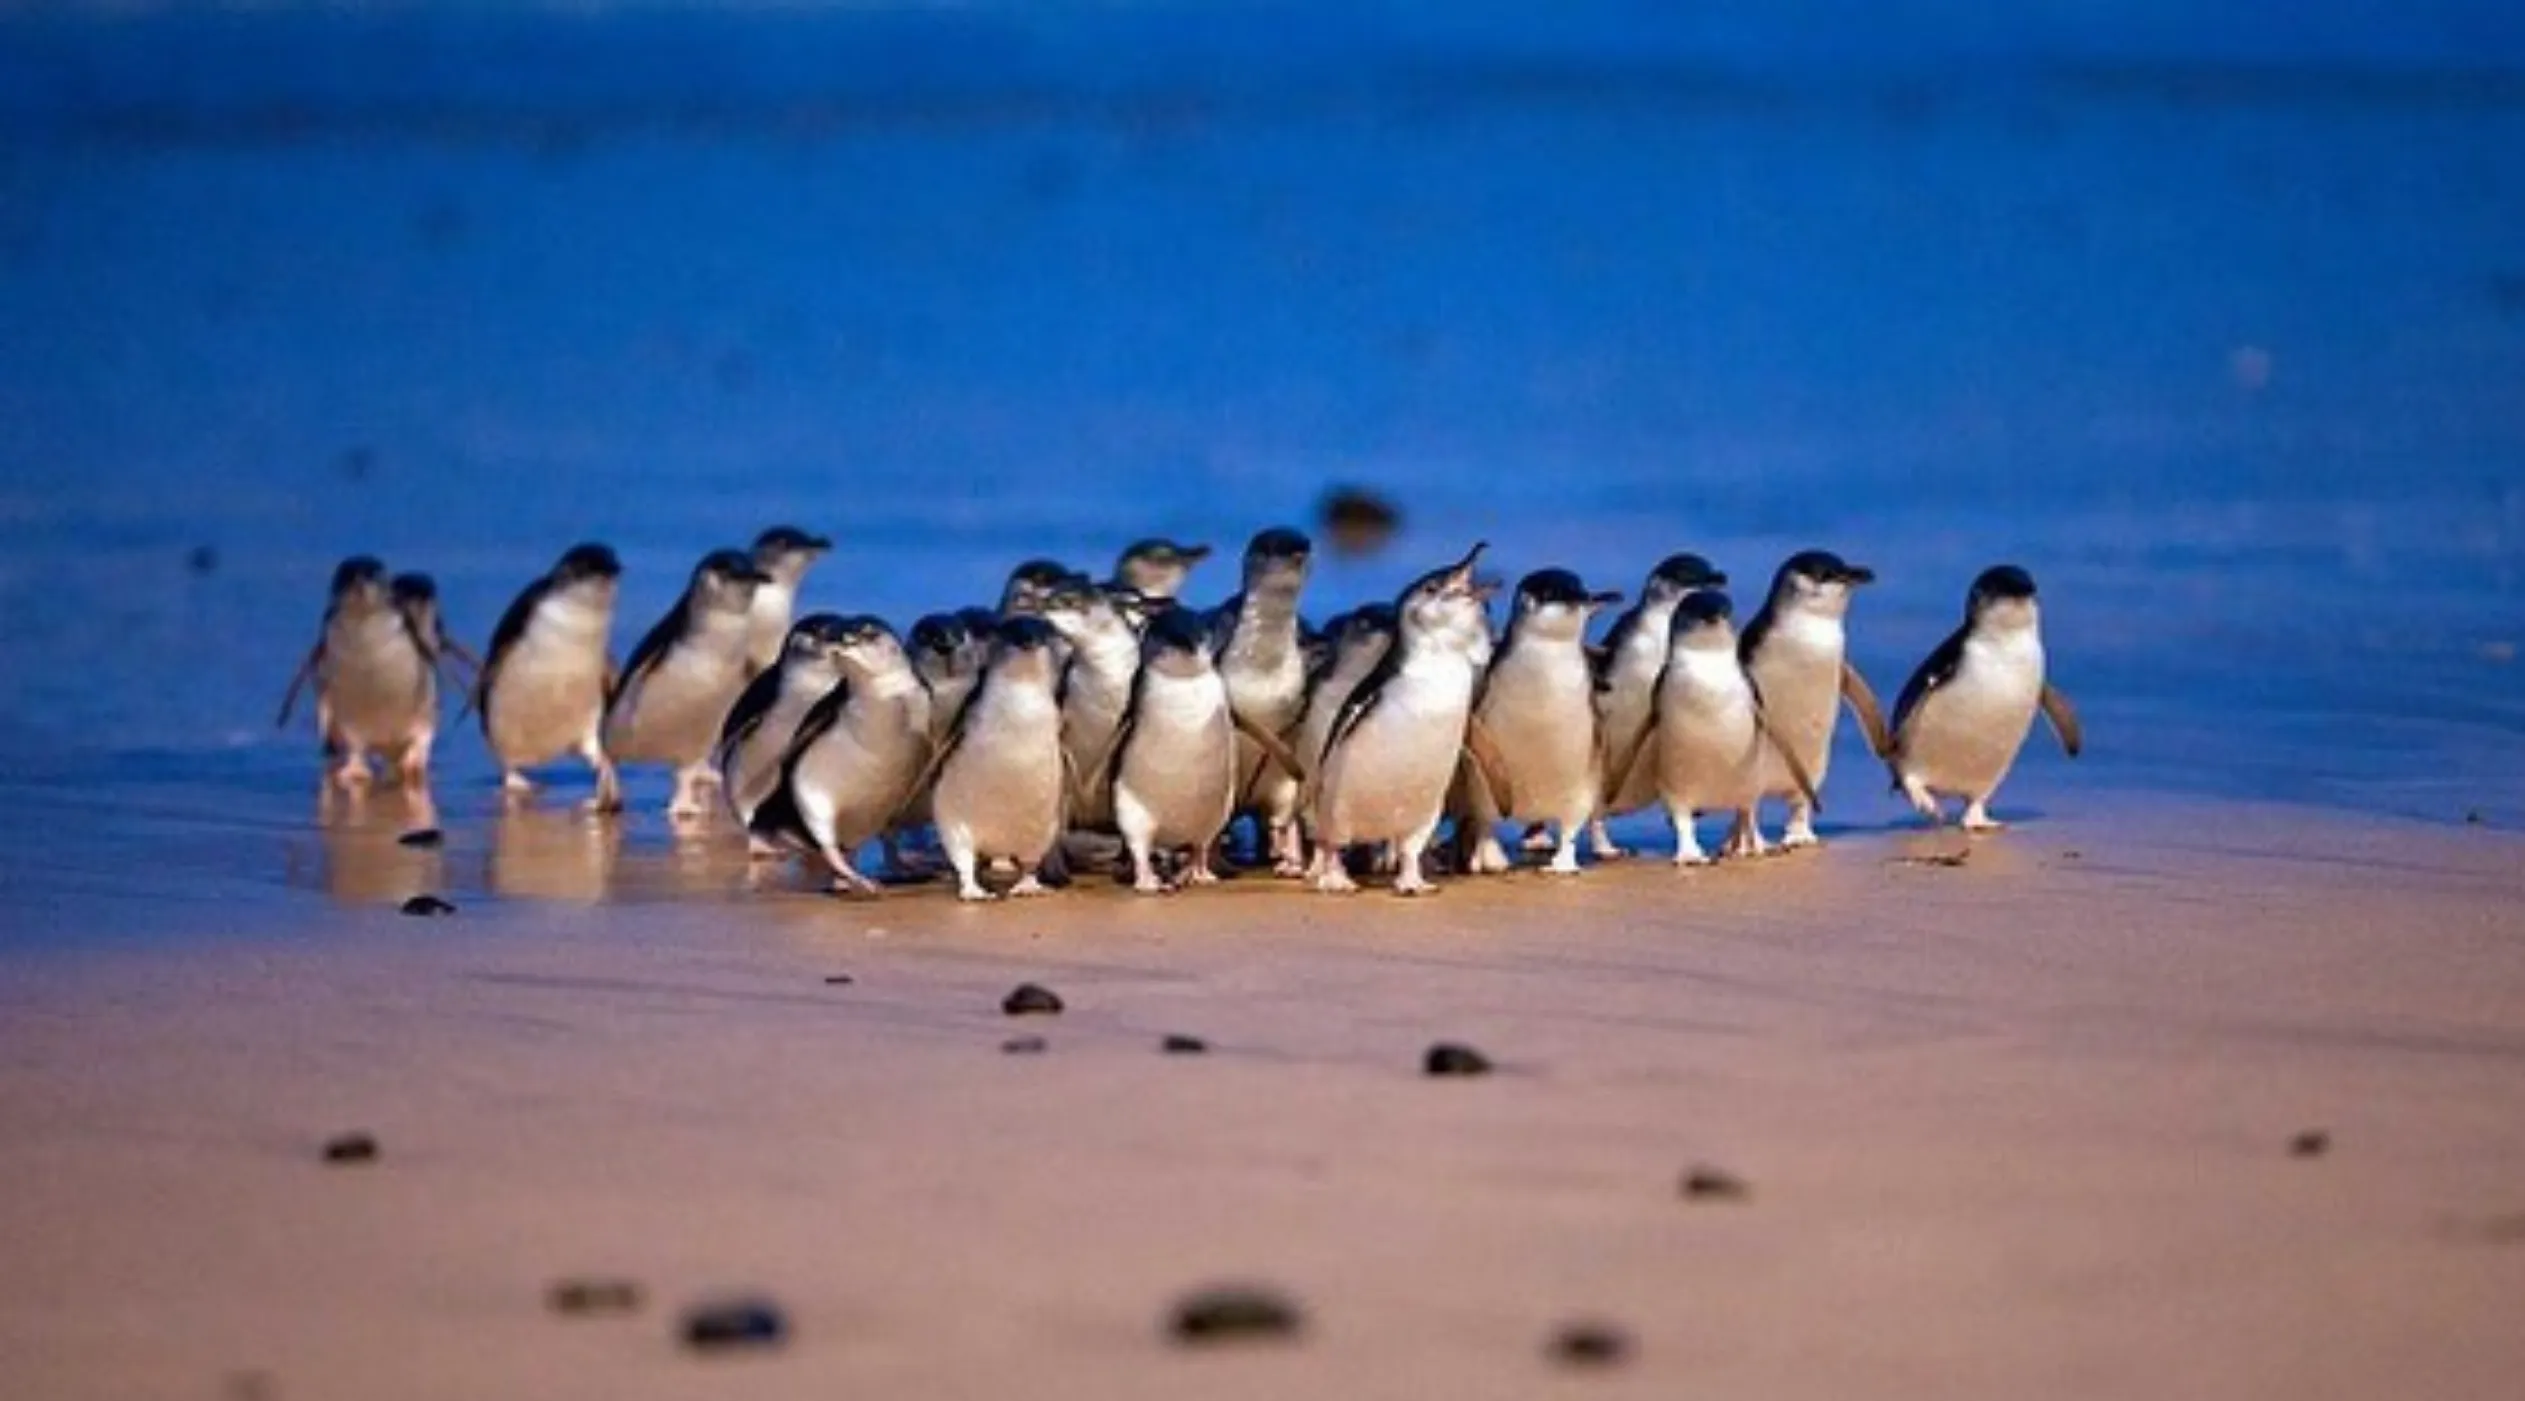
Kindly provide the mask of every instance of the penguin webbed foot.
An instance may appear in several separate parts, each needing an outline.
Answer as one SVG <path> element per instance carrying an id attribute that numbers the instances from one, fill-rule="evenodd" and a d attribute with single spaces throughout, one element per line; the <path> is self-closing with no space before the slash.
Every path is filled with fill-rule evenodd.
<path id="1" fill-rule="evenodd" d="M 1960 822 L 1966 832 L 1977 835 L 1995 833 L 2006 829 L 2006 823 L 1989 815 L 1983 799 L 1974 799 L 1968 805 Z"/>
<path id="2" fill-rule="evenodd" d="M 1052 894 L 1053 888 L 1043 882 L 1036 870 L 1029 869 L 1023 872 L 1017 881 L 1006 893 L 1013 898 L 1035 898 Z"/>

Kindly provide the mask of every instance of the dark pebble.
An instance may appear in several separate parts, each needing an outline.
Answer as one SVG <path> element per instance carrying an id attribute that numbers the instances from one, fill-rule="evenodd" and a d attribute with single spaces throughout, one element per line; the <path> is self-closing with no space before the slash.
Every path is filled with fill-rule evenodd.
<path id="1" fill-rule="evenodd" d="M 432 827 L 416 829 L 402 833 L 397 839 L 399 845 L 409 848 L 433 849 L 444 845 L 444 834 L 440 829 Z"/>
<path id="2" fill-rule="evenodd" d="M 1190 1345 L 1292 1338 L 1303 1329 L 1303 1315 L 1294 1303 L 1274 1291 L 1250 1286 L 1208 1289 L 1189 1296 L 1175 1306 L 1169 1330 L 1176 1341 Z"/>
<path id="3" fill-rule="evenodd" d="M 1707 1165 L 1695 1165 L 1684 1174 L 1681 1187 L 1682 1193 L 1688 1199 L 1707 1201 L 1742 1201 L 1750 1195 L 1750 1186 L 1745 1180 L 1725 1170 Z"/>
<path id="4" fill-rule="evenodd" d="M 1058 996 L 1048 989 L 1034 983 L 1026 983 L 1018 986 L 1005 997 L 1002 1003 L 1002 1011 L 1009 1016 L 1060 1014 L 1064 1009 L 1064 1004 Z"/>
<path id="5" fill-rule="evenodd" d="M 1455 1043 L 1438 1043 L 1430 1047 L 1424 1056 L 1424 1070 L 1427 1075 L 1435 1077 L 1477 1076 L 1489 1074 L 1493 1067 L 1491 1061 L 1475 1048 Z"/>
<path id="6" fill-rule="evenodd" d="M 399 908 L 404 915 L 418 917 L 434 917 L 450 915 L 456 913 L 456 906 L 436 895 L 422 894 L 408 898 Z"/>
<path id="7" fill-rule="evenodd" d="M 575 1317 L 631 1313 L 639 1310 L 645 1298 L 641 1286 L 630 1280 L 597 1278 L 593 1279 L 566 1279 L 553 1284 L 547 1292 L 547 1304 L 553 1312 Z"/>
<path id="8" fill-rule="evenodd" d="M 1004 1054 L 1019 1055 L 1041 1054 L 1048 1050 L 1050 1044 L 1043 1036 L 1027 1035 L 1010 1038 L 1001 1044 L 1001 1050 Z"/>
<path id="9" fill-rule="evenodd" d="M 375 1136 L 364 1132 L 355 1132 L 337 1136 L 327 1141 L 321 1150 L 324 1163 L 336 1165 L 352 1165 L 374 1163 L 379 1156 L 380 1146 Z"/>
<path id="10" fill-rule="evenodd" d="M 1376 551 L 1388 543 L 1400 527 L 1400 511 L 1388 500 L 1367 490 L 1350 486 L 1336 486 L 1327 492 L 1320 507 L 1320 524 L 1337 552 L 1360 555 Z"/>
<path id="11" fill-rule="evenodd" d="M 1163 1053 L 1171 1055 L 1204 1054 L 1210 1049 L 1208 1043 L 1201 1038 L 1187 1035 L 1171 1034 L 1164 1037 L 1161 1046 Z"/>
<path id="12" fill-rule="evenodd" d="M 699 1351 L 712 1352 L 779 1346 L 786 1339 L 787 1327 L 784 1315 L 776 1306 L 761 1300 L 743 1300 L 692 1307 L 685 1314 L 681 1331 L 686 1345 Z"/>
<path id="13" fill-rule="evenodd" d="M 823 981 L 826 985 L 843 986 L 854 984 L 855 979 L 851 974 L 834 974 L 825 976 Z"/>
<path id="14" fill-rule="evenodd" d="M 2322 1129 L 2308 1129 L 2298 1133 L 2291 1138 L 2289 1145 L 2290 1156 L 2300 1158 L 2312 1158 L 2324 1155 L 2331 1145 L 2330 1133 Z"/>
<path id="15" fill-rule="evenodd" d="M 1582 1367 L 1614 1365 L 1626 1361 L 1632 1350 L 1632 1341 L 1628 1334 L 1617 1326 L 1603 1323 L 1586 1322 L 1564 1325 L 1550 1340 L 1547 1353 L 1552 1359 L 1566 1365 Z"/>

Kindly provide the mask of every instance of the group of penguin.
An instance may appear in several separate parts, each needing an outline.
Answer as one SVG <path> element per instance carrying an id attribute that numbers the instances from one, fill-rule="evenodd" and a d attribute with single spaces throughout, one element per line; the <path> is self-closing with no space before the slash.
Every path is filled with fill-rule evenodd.
<path id="1" fill-rule="evenodd" d="M 1418 577 L 1396 597 L 1309 627 L 1299 611 L 1313 547 L 1296 529 L 1263 530 L 1244 550 L 1240 591 L 1208 611 L 1178 600 L 1207 547 L 1153 539 L 1129 546 L 1106 582 L 1045 559 L 1016 567 L 997 606 L 924 616 L 903 636 L 878 618 L 820 613 L 791 622 L 799 584 L 830 541 L 783 526 L 699 561 L 682 596 L 617 669 L 609 648 L 621 563 L 605 545 L 579 544 L 516 597 L 478 660 L 446 632 L 430 580 L 357 556 L 337 568 L 320 635 L 283 702 L 282 721 L 310 680 L 333 783 L 364 787 L 373 754 L 425 785 L 443 668 L 456 671 L 511 792 L 531 790 L 525 770 L 574 753 L 595 769 L 597 810 L 620 808 L 619 763 L 671 765 L 674 816 L 700 817 L 712 786 L 765 860 L 793 853 L 824 862 L 838 892 L 874 894 L 853 853 L 881 840 L 890 869 L 908 868 L 910 840 L 929 832 L 967 900 L 1040 894 L 1076 864 L 1108 864 L 1149 894 L 1218 880 L 1224 834 L 1239 815 L 1253 817 L 1263 860 L 1325 892 L 1356 890 L 1353 869 L 1389 873 L 1397 893 L 1427 892 L 1433 860 L 1463 873 L 1509 870 L 1501 824 L 1518 824 L 1550 873 L 1577 873 L 1582 834 L 1598 860 L 1621 856 L 1605 821 L 1656 804 L 1672 819 L 1677 864 L 1705 863 L 1696 819 L 1733 813 L 1722 855 L 1762 855 L 1761 801 L 1786 800 L 1782 847 L 1810 846 L 1837 718 L 1846 703 L 1913 808 L 1937 822 L 1941 800 L 1960 798 L 1968 831 L 1995 829 L 1987 808 L 2041 711 L 2073 757 L 2082 745 L 2075 711 L 2047 679 L 2034 581 L 2011 564 L 1985 569 L 1970 587 L 1963 623 L 1919 665 L 1887 720 L 1846 653 L 1845 615 L 1873 572 L 1818 549 L 1791 556 L 1740 633 L 1721 572 L 1694 553 L 1665 558 L 1598 643 L 1590 620 L 1624 601 L 1561 568 L 1531 572 L 1516 587 L 1504 632 L 1494 635 L 1481 546 Z M 982 876 L 1005 863 L 1015 882 L 994 893 Z"/>

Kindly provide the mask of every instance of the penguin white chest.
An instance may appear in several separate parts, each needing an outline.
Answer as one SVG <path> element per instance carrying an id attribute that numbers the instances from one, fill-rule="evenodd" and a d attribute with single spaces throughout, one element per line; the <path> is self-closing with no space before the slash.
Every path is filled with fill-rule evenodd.
<path id="1" fill-rule="evenodd" d="M 522 635 L 501 661 L 485 715 L 486 732 L 492 748 L 505 764 L 536 764 L 579 746 L 594 731 L 604 703 L 607 635 L 611 624 L 610 613 L 567 598 L 551 598 L 538 605 Z"/>
<path id="2" fill-rule="evenodd" d="M 1492 671 L 1482 700 L 1481 719 L 1501 752 L 1507 771 L 1504 775 L 1513 810 L 1504 817 L 1559 820 L 1592 807 L 1590 796 L 1596 784 L 1593 680 L 1583 653 L 1575 647 L 1521 645 Z"/>
<path id="3" fill-rule="evenodd" d="M 1206 842 L 1226 821 L 1235 792 L 1234 734 L 1224 685 L 1214 673 L 1184 678 L 1152 675 L 1143 678 L 1133 731 L 1115 780 L 1114 805 L 1126 828 L 1144 827 L 1160 842 Z"/>
<path id="4" fill-rule="evenodd" d="M 1732 649 L 1695 649 L 1678 656 L 1668 670 L 1661 690 L 1655 759 L 1658 793 L 1670 804 L 1697 811 L 1738 807 L 1754 801 L 1764 750 L 1756 720 L 1753 691 Z"/>
<path id="5" fill-rule="evenodd" d="M 1328 757 L 1320 803 L 1326 839 L 1345 843 L 1401 839 L 1434 823 L 1461 755 L 1473 681 L 1472 663 L 1462 656 L 1444 655 L 1410 660 L 1385 685 L 1375 705 Z"/>
<path id="6" fill-rule="evenodd" d="M 338 620 L 327 628 L 323 693 L 337 736 L 359 746 L 396 747 L 433 723 L 436 693 L 433 670 L 401 615 L 384 610 L 358 618 Z"/>
<path id="7" fill-rule="evenodd" d="M 2005 777 L 2030 730 L 2043 687 L 2045 659 L 2039 636 L 2030 628 L 1996 636 L 1977 633 L 1967 638 L 1955 674 L 1921 702 L 1904 735 L 1904 767 L 1936 790 L 1984 796 Z"/>
<path id="8" fill-rule="evenodd" d="M 1842 620 L 1803 609 L 1789 609 L 1773 625 L 1752 662 L 1751 671 L 1774 734 L 1799 759 L 1817 786 L 1824 780 L 1840 703 L 1840 683 L 1847 636 Z M 1773 755 L 1762 763 L 1764 792 L 1792 792 L 1795 783 L 1787 767 Z"/>
<path id="9" fill-rule="evenodd" d="M 951 826 L 967 835 L 971 846 L 985 855 L 1009 855 L 1028 862 L 1039 860 L 1058 835 L 1062 804 L 1063 773 L 1059 707 L 1049 687 L 986 683 L 976 703 L 983 708 L 969 719 L 964 738 L 939 775 L 932 805 L 941 831 Z"/>

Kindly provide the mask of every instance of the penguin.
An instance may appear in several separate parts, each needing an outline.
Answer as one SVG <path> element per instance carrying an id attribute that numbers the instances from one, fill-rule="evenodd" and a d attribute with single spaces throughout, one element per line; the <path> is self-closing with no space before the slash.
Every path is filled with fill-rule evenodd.
<path id="1" fill-rule="evenodd" d="M 1055 634 L 1042 619 L 1017 615 L 1000 624 L 989 665 L 932 764 L 931 780 L 914 785 L 915 793 L 927 788 L 939 842 L 958 878 L 960 900 L 977 901 L 997 898 L 977 881 L 982 859 L 1005 856 L 1016 861 L 1020 875 L 1008 895 L 1027 897 L 1048 892 L 1036 873 L 1065 826 L 1065 799 L 1070 787 L 1061 745 Z"/>
<path id="2" fill-rule="evenodd" d="M 402 612 L 437 672 L 457 685 L 458 693 L 469 696 L 480 676 L 481 660 L 450 633 L 445 624 L 434 579 L 426 573 L 406 572 L 395 575 L 390 584 L 390 595 L 397 609 Z"/>
<path id="3" fill-rule="evenodd" d="M 590 542 L 570 548 L 547 574 L 527 586 L 501 615 L 486 653 L 474 700 L 488 746 L 503 769 L 503 786 L 513 794 L 532 791 L 523 769 L 573 751 L 594 769 L 598 788 L 591 805 L 597 811 L 615 811 L 621 806 L 618 775 L 603 742 L 603 715 L 615 674 L 608 647 L 622 568 L 612 549 Z"/>
<path id="4" fill-rule="evenodd" d="M 1816 845 L 1812 802 L 1802 797 L 1785 761 L 1793 757 L 1817 789 L 1826 781 L 1832 739 L 1841 703 L 1846 700 L 1860 724 L 1871 752 L 1881 757 L 1886 748 L 1885 728 L 1874 692 L 1847 659 L 1845 620 L 1854 590 L 1873 581 L 1874 572 L 1819 549 L 1795 554 L 1778 568 L 1764 604 L 1741 634 L 1739 651 L 1766 702 L 1767 715 L 1781 742 L 1762 763 L 1762 795 L 1786 797 L 1789 814 L 1781 845 L 1790 848 Z M 1757 811 L 1728 838 L 1731 847 L 1756 856 L 1765 850 Z"/>
<path id="5" fill-rule="evenodd" d="M 751 831 L 756 811 L 780 786 L 783 760 L 806 715 L 843 680 L 842 652 L 849 620 L 833 613 L 819 613 L 798 621 L 789 630 L 777 665 L 749 682 L 724 721 L 712 759 L 723 777 L 722 799 L 741 828 Z M 757 845 L 758 856 L 770 849 Z"/>
<path id="6" fill-rule="evenodd" d="M 1358 685 L 1376 668 L 1397 635 L 1397 617 L 1390 603 L 1367 604 L 1329 620 L 1309 674 L 1306 705 L 1290 744 L 1310 778 L 1319 771 L 1325 747 L 1341 707 Z"/>
<path id="7" fill-rule="evenodd" d="M 1206 629 L 1190 611 L 1175 608 L 1153 619 L 1114 740 L 1108 780 L 1112 813 L 1130 854 L 1136 891 L 1161 894 L 1177 887 L 1159 876 L 1154 859 L 1158 849 L 1192 848 L 1181 879 L 1194 884 L 1215 883 L 1215 847 L 1233 813 L 1237 786 L 1236 729 L 1225 686 L 1209 650 Z"/>
<path id="8" fill-rule="evenodd" d="M 329 779 L 345 789 L 361 789 L 372 781 L 370 755 L 378 755 L 396 768 L 405 787 L 424 787 L 437 721 L 436 653 L 391 592 L 384 565 L 372 556 L 343 559 L 334 572 L 319 635 L 284 696 L 278 723 L 286 725 L 301 689 L 312 680 L 318 726 L 326 754 L 336 762 Z"/>
<path id="9" fill-rule="evenodd" d="M 714 778 L 709 759 L 726 717 L 746 684 L 752 598 L 763 577 L 749 553 L 720 549 L 698 562 L 681 597 L 639 642 L 607 698 L 603 730 L 604 746 L 617 762 L 659 762 L 674 765 L 676 782 L 668 810 L 672 817 L 693 818 L 705 812 L 699 790 Z"/>
<path id="10" fill-rule="evenodd" d="M 1122 551 L 1116 563 L 1112 582 L 1132 590 L 1154 604 L 1164 605 L 1177 599 L 1192 570 L 1213 552 L 1207 544 L 1181 544 L 1165 539 L 1153 538 L 1137 541 Z"/>
<path id="11" fill-rule="evenodd" d="M 1025 561 L 1014 567 L 1005 582 L 998 612 L 1004 616 L 1039 615 L 1045 598 L 1056 586 L 1075 580 L 1083 580 L 1084 576 L 1057 561 L 1039 558 Z"/>
<path id="12" fill-rule="evenodd" d="M 986 665 L 998 616 L 985 608 L 929 615 L 917 619 L 908 637 L 915 670 L 932 694 L 932 742 L 942 742 Z"/>
<path id="13" fill-rule="evenodd" d="M 1648 574 L 1637 602 L 1617 616 L 1595 655 L 1600 742 L 1606 758 L 1602 802 L 1590 825 L 1589 844 L 1598 860 L 1617 860 L 1625 853 L 1612 839 L 1606 822 L 1625 811 L 1614 805 L 1620 774 L 1611 770 L 1620 757 L 1635 752 L 1652 713 L 1657 680 L 1667 664 L 1671 623 L 1678 603 L 1696 591 L 1726 588 L 1729 577 L 1701 555 L 1685 552 L 1667 556 Z"/>
<path id="14" fill-rule="evenodd" d="M 1484 674 L 1473 712 L 1500 749 L 1495 786 L 1469 782 L 1467 824 L 1476 839 L 1467 865 L 1476 872 L 1506 871 L 1512 863 L 1496 837 L 1495 825 L 1504 818 L 1552 823 L 1558 837 L 1547 870 L 1557 874 L 1578 873 L 1577 840 L 1601 803 L 1603 763 L 1597 725 L 1595 678 L 1584 635 L 1591 616 L 1622 601 L 1619 593 L 1591 593 L 1574 572 L 1547 568 L 1527 575 L 1518 586 L 1506 635 Z"/>
<path id="15" fill-rule="evenodd" d="M 1698 814 L 1709 811 L 1749 812 L 1761 794 L 1768 760 L 1776 759 L 1810 809 L 1816 802 L 1812 780 L 1794 754 L 1778 754 L 1761 692 L 1741 654 L 1732 624 L 1732 602 L 1724 592 L 1701 588 L 1682 598 L 1670 622 L 1669 656 L 1654 688 L 1652 713 L 1634 753 L 1624 765 L 1619 799 L 1638 805 L 1652 797 L 1664 805 L 1675 831 L 1674 863 L 1681 867 L 1708 864 L 1694 828 Z"/>
<path id="16" fill-rule="evenodd" d="M 1961 825 L 1970 833 L 1994 832 L 2005 825 L 1989 816 L 1986 804 L 2010 771 L 2039 709 L 2050 722 L 2067 756 L 2077 758 L 2083 747 L 2082 727 L 2068 698 L 2048 682 L 2034 580 L 2023 568 L 2002 564 L 1981 572 L 1968 593 L 1964 622 L 1920 664 L 1897 699 L 1886 758 L 1897 789 L 1933 824 L 1940 820 L 1939 797 L 1956 796 L 1966 801 Z"/>
<path id="17" fill-rule="evenodd" d="M 1112 826 L 1111 776 L 1097 759 L 1111 752 L 1113 740 L 1130 702 L 1142 651 L 1141 640 L 1102 588 L 1073 579 L 1058 584 L 1044 594 L 1041 615 L 1067 645 L 1068 659 L 1061 678 L 1062 743 L 1077 784 L 1068 821 L 1075 827 L 1101 831 Z"/>
<path id="18" fill-rule="evenodd" d="M 1213 655 L 1238 718 L 1248 729 L 1285 737 L 1297 723 L 1306 702 L 1307 664 L 1297 603 L 1308 576 L 1312 546 L 1305 534 L 1280 526 L 1254 535 L 1243 556 L 1243 589 L 1213 613 Z M 1307 870 L 1298 822 L 1300 777 L 1265 761 L 1262 749 L 1248 738 L 1239 740 L 1240 810 L 1256 813 L 1276 874 L 1294 879 Z"/>
<path id="19" fill-rule="evenodd" d="M 747 665 L 749 674 L 758 674 L 776 667 L 783 658 L 798 590 L 808 570 L 833 547 L 831 540 L 785 525 L 769 528 L 756 537 L 751 552 L 755 565 L 763 576 L 755 591 L 751 605 Z"/>
<path id="20" fill-rule="evenodd" d="M 835 893 L 876 895 L 879 887 L 852 864 L 851 853 L 869 840 L 890 834 L 931 763 L 930 695 L 897 635 L 879 619 L 862 616 L 831 620 L 822 649 L 842 678 L 805 715 L 781 760 L 775 788 L 753 815 L 749 831 L 760 840 L 798 845 L 821 855 L 833 872 Z"/>
<path id="21" fill-rule="evenodd" d="M 1474 579 L 1474 567 L 1485 546 L 1477 543 L 1463 560 L 1426 574 L 1407 588 L 1396 601 L 1397 636 L 1375 668 L 1353 689 L 1336 714 L 1317 773 L 1308 786 L 1318 844 L 1308 873 L 1319 891 L 1342 894 L 1357 889 L 1344 867 L 1344 851 L 1354 843 L 1391 842 L 1398 869 L 1393 889 L 1410 896 L 1432 890 L 1420 861 L 1438 825 L 1451 782 L 1472 737 L 1476 637 L 1488 638 L 1482 585 Z"/>

